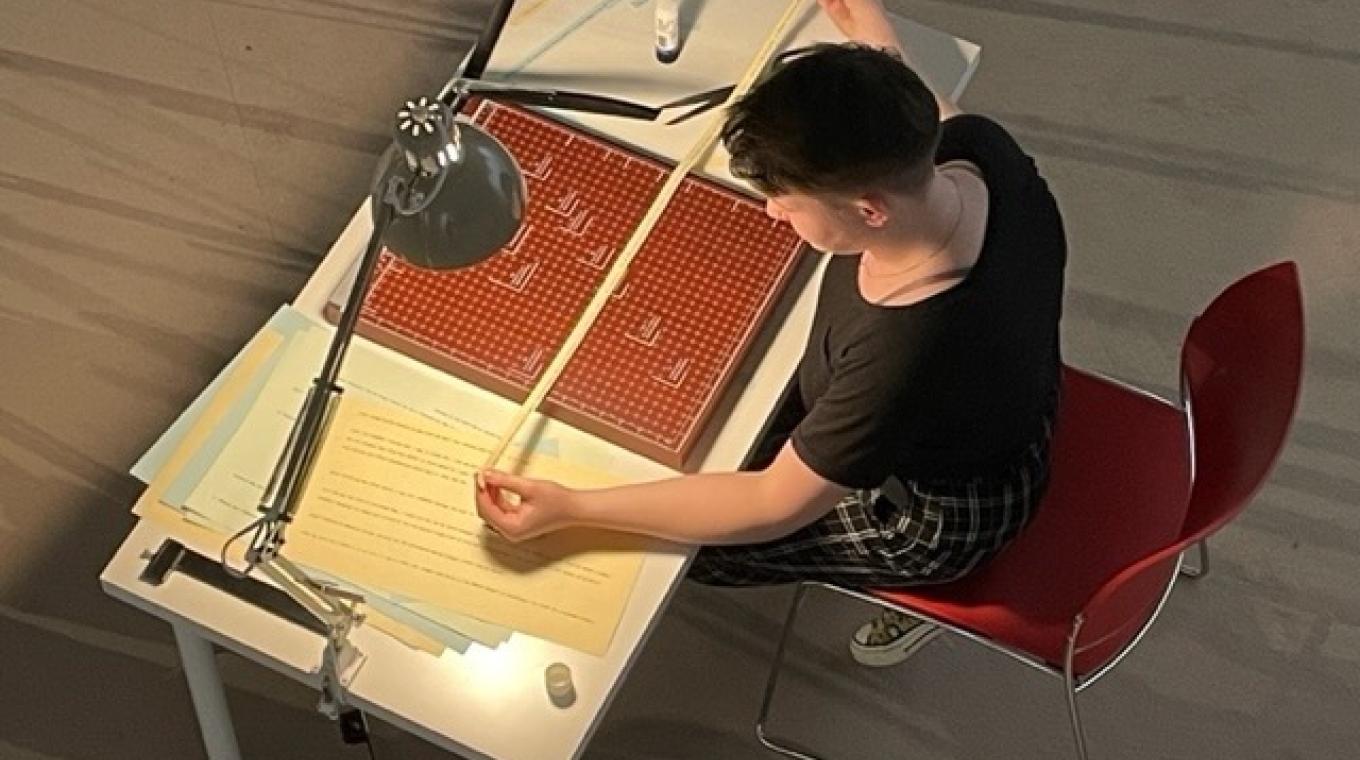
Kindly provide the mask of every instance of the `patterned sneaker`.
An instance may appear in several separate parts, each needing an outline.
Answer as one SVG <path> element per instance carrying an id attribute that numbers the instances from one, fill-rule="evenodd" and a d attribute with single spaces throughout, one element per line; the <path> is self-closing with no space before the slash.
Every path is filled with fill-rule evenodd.
<path id="1" fill-rule="evenodd" d="M 861 626 L 854 634 L 850 643 L 850 653 L 857 662 L 868 667 L 888 667 L 902 662 L 940 633 L 940 627 L 892 610 L 883 609 L 878 616 Z"/>

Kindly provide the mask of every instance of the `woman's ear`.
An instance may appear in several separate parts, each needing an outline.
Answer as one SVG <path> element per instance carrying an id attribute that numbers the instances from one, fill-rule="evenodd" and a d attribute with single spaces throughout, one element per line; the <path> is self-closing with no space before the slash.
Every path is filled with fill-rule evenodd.
<path id="1" fill-rule="evenodd" d="M 876 229 L 881 228 L 888 222 L 888 205 L 884 197 L 876 193 L 870 193 L 859 197 L 853 203 L 860 218 L 866 225 Z"/>

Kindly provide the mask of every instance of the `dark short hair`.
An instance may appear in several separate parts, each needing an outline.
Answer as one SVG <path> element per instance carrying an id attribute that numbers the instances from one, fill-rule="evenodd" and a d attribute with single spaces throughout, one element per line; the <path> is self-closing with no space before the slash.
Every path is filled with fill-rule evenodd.
<path id="1" fill-rule="evenodd" d="M 731 155 L 731 172 L 766 194 L 832 192 L 851 193 L 877 188 L 911 192 L 923 186 L 931 171 L 940 134 L 939 107 L 933 94 L 916 73 L 892 52 L 859 44 L 821 44 L 786 55 L 767 76 L 730 108 L 720 136 Z"/>

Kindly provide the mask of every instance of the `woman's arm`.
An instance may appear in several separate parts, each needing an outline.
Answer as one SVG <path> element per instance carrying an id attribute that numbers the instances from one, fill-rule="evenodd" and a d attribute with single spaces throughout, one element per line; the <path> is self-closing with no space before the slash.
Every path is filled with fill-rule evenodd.
<path id="1" fill-rule="evenodd" d="M 516 477 L 493 470 L 482 473 L 476 495 L 479 512 L 484 520 L 505 537 L 517 541 L 569 527 L 592 527 L 644 534 L 684 543 L 713 544 L 754 543 L 778 538 L 814 521 L 830 509 L 850 490 L 825 480 L 807 467 L 787 443 L 770 466 L 758 472 L 689 475 L 655 482 L 593 490 L 575 490 L 547 481 Z"/>
<path id="2" fill-rule="evenodd" d="M 820 6 L 841 32 L 851 41 L 896 51 L 907 65 L 917 72 L 934 94 L 939 107 L 941 121 L 960 113 L 958 106 L 946 96 L 941 94 L 926 78 L 925 74 L 913 59 L 909 51 L 902 45 L 890 20 L 880 0 L 818 0 Z"/>

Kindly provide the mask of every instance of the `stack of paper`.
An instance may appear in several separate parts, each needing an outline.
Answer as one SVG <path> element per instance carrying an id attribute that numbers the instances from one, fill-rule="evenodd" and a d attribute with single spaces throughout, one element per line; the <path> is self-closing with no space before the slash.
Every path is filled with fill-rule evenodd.
<path id="1" fill-rule="evenodd" d="M 419 634 L 416 638 L 464 651 L 471 641 L 491 648 L 506 640 L 513 628 L 598 654 L 607 647 L 649 541 L 595 532 L 569 532 L 514 547 L 487 531 L 475 514 L 470 479 L 514 410 L 510 402 L 475 388 L 453 386 L 446 378 L 358 340 L 351 347 L 342 376 L 344 392 L 289 534 L 284 554 L 316 576 L 364 594 L 372 611 Z M 330 329 L 284 307 L 131 470 L 151 485 L 135 511 L 144 516 L 223 541 L 258 518 L 258 504 L 310 382 L 317 373 L 330 338 Z M 559 443 L 530 431 L 512 446 L 510 467 L 583 486 L 609 484 L 607 453 L 576 451 L 571 466 L 559 458 Z"/>

